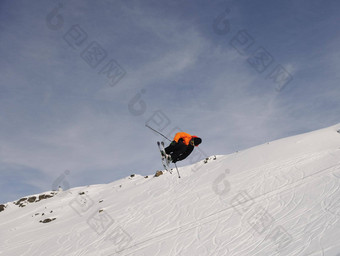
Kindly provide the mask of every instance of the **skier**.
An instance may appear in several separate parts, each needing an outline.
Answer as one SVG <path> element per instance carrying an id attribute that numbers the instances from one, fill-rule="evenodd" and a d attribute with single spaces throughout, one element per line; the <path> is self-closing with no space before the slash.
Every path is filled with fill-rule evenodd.
<path id="1" fill-rule="evenodd" d="M 173 140 L 168 147 L 165 148 L 165 153 L 170 156 L 168 160 L 173 162 L 174 163 L 181 160 L 185 159 L 186 157 L 190 155 L 194 148 L 194 146 L 198 146 L 202 141 L 202 139 L 196 136 L 193 136 L 187 133 L 183 132 L 177 132 Z"/>

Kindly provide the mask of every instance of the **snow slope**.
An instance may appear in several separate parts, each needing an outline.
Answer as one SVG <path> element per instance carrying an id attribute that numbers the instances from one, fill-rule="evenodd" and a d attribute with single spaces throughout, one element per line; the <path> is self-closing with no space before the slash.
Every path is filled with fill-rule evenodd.
<path id="1" fill-rule="evenodd" d="M 55 194 L 46 192 L 53 197 L 36 202 L 39 195 L 32 196 L 15 204 L 11 201 L 0 214 L 0 256 L 33 255 L 67 255 L 71 256 L 90 255 L 146 255 L 180 255 L 184 256 L 201 255 L 323 255 L 336 256 L 340 255 L 340 143 L 340 124 L 328 128 L 275 141 L 229 155 L 212 157 L 207 161 L 201 161 L 193 165 L 180 168 L 182 178 L 178 179 L 176 174 L 165 173 L 157 178 L 152 175 L 147 178 L 137 175 L 108 184 L 74 188 Z M 39 222 L 47 219 L 53 220 L 47 223 Z M 30 198 L 31 203 L 26 202 Z"/>

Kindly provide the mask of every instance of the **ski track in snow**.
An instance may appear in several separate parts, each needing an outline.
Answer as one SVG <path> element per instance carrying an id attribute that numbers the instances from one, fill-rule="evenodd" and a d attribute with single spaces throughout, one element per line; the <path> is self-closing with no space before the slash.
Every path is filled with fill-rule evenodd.
<path id="1" fill-rule="evenodd" d="M 297 184 L 294 186 L 297 187 L 302 185 L 305 183 L 310 182 L 312 181 L 304 181 L 307 179 L 314 180 L 312 179 L 317 179 L 319 175 L 323 175 L 323 172 L 332 172 L 334 169 L 339 168 L 339 165 L 335 165 L 332 167 L 330 167 L 323 170 L 319 171 L 318 172 L 309 174 L 303 173 L 302 178 L 298 179 L 297 181 L 289 180 L 279 189 L 276 189 L 272 191 L 267 192 L 261 191 L 262 192 L 259 196 L 255 197 L 253 197 L 254 200 L 259 201 L 259 199 L 264 197 L 267 194 L 271 194 L 280 192 L 282 193 L 286 187 L 290 187 L 287 189 L 295 188 L 291 185 Z M 328 155 L 328 153 L 320 153 L 322 154 L 313 155 L 309 155 L 295 159 L 292 161 L 288 162 L 288 167 L 286 166 L 284 167 L 289 168 L 296 167 L 296 163 L 304 164 L 315 161 L 317 159 L 321 158 L 326 155 Z M 270 169 L 274 174 L 275 172 L 275 166 L 272 167 L 268 166 L 269 167 L 264 167 Z M 261 177 L 262 180 L 267 176 L 270 174 L 266 173 Z M 250 191 L 256 191 L 256 187 L 254 188 L 250 188 Z M 157 238 L 160 239 L 161 234 L 157 234 Z M 282 165 L 280 168 L 276 168 L 279 170 L 282 169 Z M 192 208 L 189 206 L 187 206 L 188 209 Z M 261 184 L 261 182 L 257 183 L 255 184 Z M 184 226 L 176 228 L 184 228 L 182 227 Z M 264 168 L 262 165 L 261 169 Z M 293 208 L 292 212 L 295 209 Z M 145 242 L 141 242 L 144 243 L 145 246 Z M 326 193 L 325 198 L 327 195 Z M 277 191 L 280 190 L 282 191 Z M 262 199 L 263 200 L 266 198 Z M 283 218 L 285 217 L 284 215 Z M 216 220 L 211 220 L 214 221 Z M 136 252 L 135 250 L 134 253 Z"/>
<path id="2" fill-rule="evenodd" d="M 160 243 L 160 241 L 169 239 L 169 237 L 176 236 L 183 232 L 188 232 L 192 230 L 192 229 L 196 229 L 196 239 L 191 240 L 191 244 L 197 240 L 201 240 L 197 234 L 197 229 L 204 225 L 220 219 L 220 212 L 216 212 L 204 218 L 209 220 L 202 220 L 204 219 L 197 220 L 192 223 L 188 223 L 184 225 L 175 228 L 166 232 L 161 233 L 157 233 L 152 237 L 136 243 L 136 245 L 143 244 L 139 250 L 146 247 L 151 246 L 146 243 L 152 244 L 157 242 Z M 332 172 L 335 168 L 339 168 L 339 165 L 335 165 L 335 166 L 324 169 L 315 173 L 307 174 L 303 174 L 300 179 L 287 181 L 285 184 L 278 189 L 266 191 L 262 190 L 259 195 L 253 198 L 256 202 L 260 202 L 268 199 L 268 197 L 276 196 L 278 193 L 282 193 L 293 188 L 301 186 L 308 182 L 311 182 L 316 179 L 325 172 Z M 318 155 L 312 155 L 301 157 L 289 162 L 285 168 L 290 168 L 294 167 L 298 163 L 305 164 L 321 157 L 328 154 L 323 153 Z M 274 174 L 282 169 L 282 166 L 279 167 L 277 172 L 274 167 L 266 166 L 259 169 L 267 168 L 271 170 L 273 175 Z M 186 209 L 192 209 L 192 207 L 185 202 L 186 207 L 181 209 L 186 213 L 190 212 Z M 171 214 L 176 211 L 176 207 L 174 207 L 174 210 L 170 211 L 170 215 L 174 216 L 178 219 L 183 219 L 179 217 L 181 216 Z M 259 179 L 264 180 L 264 178 L 269 176 L 268 172 L 263 174 Z M 251 192 L 258 191 L 256 187 L 252 188 L 248 188 Z M 126 255 L 136 254 L 138 250 L 134 250 L 134 251 Z M 230 210 L 231 207 L 223 209 L 223 211 Z M 286 219 L 286 222 L 290 221 L 290 219 Z M 252 252 L 253 255 L 256 255 L 255 252 Z M 306 179 L 312 180 L 307 182 Z M 160 229 L 164 229 L 163 225 Z M 179 255 L 180 251 L 175 255 Z M 260 182 L 255 184 L 262 184 Z M 246 233 L 250 232 L 248 229 Z M 253 178 L 252 175 L 249 179 Z M 182 232 L 181 229 L 185 229 Z M 260 243 L 259 245 L 256 247 L 260 247 Z M 294 193 L 293 197 L 296 195 Z M 294 199 L 289 199 L 292 201 Z M 290 213 L 288 211 L 287 215 Z M 295 255 L 294 253 L 290 255 Z M 294 208 L 291 210 L 294 211 Z M 285 218 L 286 216 L 281 217 Z M 307 240 L 310 238 L 306 238 Z"/>

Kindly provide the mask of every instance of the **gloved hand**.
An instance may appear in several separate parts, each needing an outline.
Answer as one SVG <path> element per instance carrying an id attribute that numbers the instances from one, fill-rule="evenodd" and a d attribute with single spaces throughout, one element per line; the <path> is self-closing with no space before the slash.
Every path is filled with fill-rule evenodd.
<path id="1" fill-rule="evenodd" d="M 177 159 L 172 159 L 172 162 L 175 163 L 179 160 Z"/>
<path id="2" fill-rule="evenodd" d="M 175 141 L 173 141 L 169 144 L 172 146 L 176 145 L 178 143 Z"/>

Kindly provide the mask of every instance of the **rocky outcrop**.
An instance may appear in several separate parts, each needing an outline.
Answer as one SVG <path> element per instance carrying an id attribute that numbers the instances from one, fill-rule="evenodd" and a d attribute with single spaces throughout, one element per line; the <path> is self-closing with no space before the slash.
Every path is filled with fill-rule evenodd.
<path id="1" fill-rule="evenodd" d="M 25 197 L 20 199 L 17 201 L 13 202 L 13 204 L 18 206 L 20 207 L 24 207 L 30 203 L 35 203 L 40 201 L 43 200 L 50 198 L 57 194 L 56 192 L 51 192 L 48 194 L 42 194 L 38 196 Z"/>
<path id="2" fill-rule="evenodd" d="M 162 171 L 157 171 L 155 175 L 153 176 L 156 177 L 160 177 L 158 176 L 163 175 L 163 172 Z"/>
<path id="3" fill-rule="evenodd" d="M 36 202 L 46 199 L 53 197 L 55 194 L 53 191 L 51 194 L 45 194 L 39 195 L 39 197 L 37 201 Z"/>
<path id="4" fill-rule="evenodd" d="M 4 211 L 6 207 L 6 205 L 2 204 L 0 206 L 0 212 Z"/>
<path id="5" fill-rule="evenodd" d="M 44 220 L 39 221 L 41 222 L 39 223 L 48 223 L 52 221 L 56 220 L 56 218 L 51 218 L 53 219 L 48 218 Z"/>

